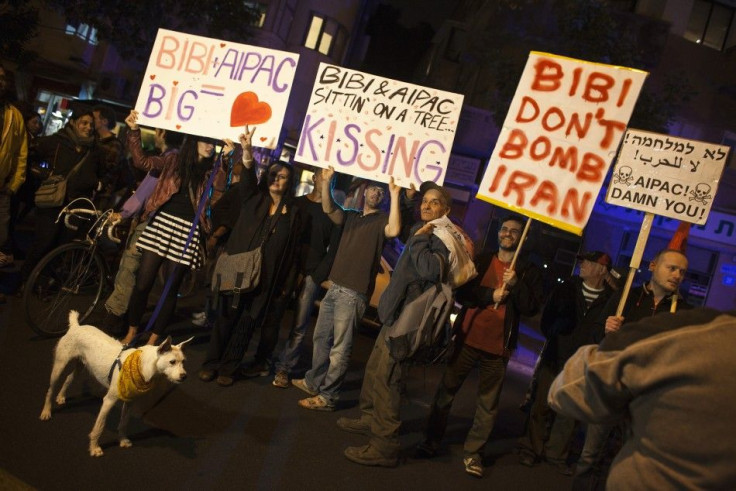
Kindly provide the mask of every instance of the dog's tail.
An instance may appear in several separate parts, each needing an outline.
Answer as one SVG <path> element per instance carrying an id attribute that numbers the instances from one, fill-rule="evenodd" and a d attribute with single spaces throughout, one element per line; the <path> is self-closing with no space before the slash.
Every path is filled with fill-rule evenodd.
<path id="1" fill-rule="evenodd" d="M 79 313 L 75 310 L 70 310 L 69 315 L 69 328 L 72 329 L 72 328 L 79 327 Z"/>

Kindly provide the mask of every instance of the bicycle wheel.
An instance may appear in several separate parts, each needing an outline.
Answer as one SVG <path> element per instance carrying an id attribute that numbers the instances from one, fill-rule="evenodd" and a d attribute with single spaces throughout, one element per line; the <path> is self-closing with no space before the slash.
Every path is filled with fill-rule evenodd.
<path id="1" fill-rule="evenodd" d="M 40 335 L 48 337 L 57 337 L 63 335 L 68 329 L 68 314 L 71 309 L 80 312 L 80 323 L 84 321 L 92 312 L 102 296 L 105 280 L 106 268 L 102 257 L 86 243 L 70 243 L 58 247 L 45 256 L 33 270 L 26 285 L 23 296 L 26 321 L 33 330 Z"/>

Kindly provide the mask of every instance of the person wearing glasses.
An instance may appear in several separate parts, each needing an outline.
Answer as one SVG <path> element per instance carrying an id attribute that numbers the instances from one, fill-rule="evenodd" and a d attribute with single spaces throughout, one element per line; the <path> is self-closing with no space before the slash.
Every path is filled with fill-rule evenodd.
<path id="1" fill-rule="evenodd" d="M 455 349 L 442 377 L 433 401 L 425 432 L 425 440 L 417 446 L 416 455 L 421 458 L 430 458 L 436 455 L 446 428 L 450 410 L 456 394 L 475 365 L 479 366 L 479 387 L 473 424 L 465 440 L 463 462 L 466 473 L 475 477 L 483 477 L 483 452 L 494 425 L 507 364 L 511 353 L 516 347 L 521 316 L 533 316 L 539 311 L 542 301 L 542 277 L 540 269 L 521 257 L 517 259 L 515 269 L 509 268 L 519 244 L 525 221 L 521 216 L 511 215 L 502 219 L 498 233 L 498 251 L 480 253 L 475 261 L 478 274 L 476 278 L 458 289 L 456 299 L 463 307 L 455 322 L 456 342 Z"/>

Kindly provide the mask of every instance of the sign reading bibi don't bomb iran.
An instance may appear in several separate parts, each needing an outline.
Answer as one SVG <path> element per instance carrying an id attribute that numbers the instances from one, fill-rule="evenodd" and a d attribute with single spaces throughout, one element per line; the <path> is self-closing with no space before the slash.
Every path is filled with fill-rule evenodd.
<path id="1" fill-rule="evenodd" d="M 213 138 L 230 138 L 236 141 L 245 125 L 256 126 L 253 145 L 272 149 L 277 145 L 298 61 L 297 54 L 172 31 L 159 28 L 135 108 L 139 113 L 139 124 Z"/>

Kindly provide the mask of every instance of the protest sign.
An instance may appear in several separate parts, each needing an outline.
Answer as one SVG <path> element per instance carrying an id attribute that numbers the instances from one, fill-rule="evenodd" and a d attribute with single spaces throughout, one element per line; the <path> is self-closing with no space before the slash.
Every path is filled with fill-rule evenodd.
<path id="1" fill-rule="evenodd" d="M 295 157 L 298 162 L 325 168 L 331 165 L 339 172 L 387 183 L 393 176 L 397 185 L 408 187 L 412 182 L 418 187 L 424 180 L 443 184 L 464 96 L 381 77 L 337 66 L 320 63 Z"/>
<path id="2" fill-rule="evenodd" d="M 139 124 L 201 136 L 216 138 L 230 138 L 236 141 L 246 125 L 257 126 L 253 141 L 254 146 L 274 148 L 278 142 L 298 60 L 297 54 L 172 31 L 159 28 L 135 108 L 139 113 Z"/>
<path id="3" fill-rule="evenodd" d="M 497 142 L 478 191 L 478 197 L 493 204 L 512 210 L 570 232 L 580 235 L 591 213 L 597 196 L 632 112 L 647 73 L 629 68 L 594 63 L 537 52 L 531 52 Z"/>
<path id="4" fill-rule="evenodd" d="M 698 224 L 706 222 L 729 151 L 728 147 L 638 130 L 630 129 L 625 134 L 606 197 L 608 203 Z"/>

